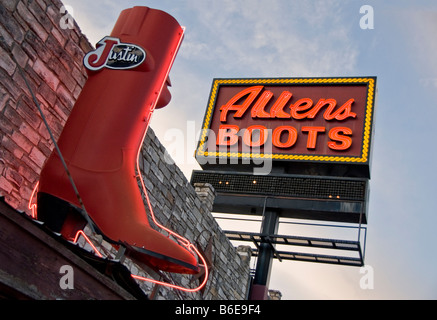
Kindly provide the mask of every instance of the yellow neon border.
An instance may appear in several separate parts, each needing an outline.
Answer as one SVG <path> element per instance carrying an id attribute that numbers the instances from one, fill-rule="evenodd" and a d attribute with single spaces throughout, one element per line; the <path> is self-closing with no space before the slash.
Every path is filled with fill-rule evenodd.
<path id="1" fill-rule="evenodd" d="M 215 79 L 211 91 L 209 102 L 202 129 L 202 133 L 196 153 L 197 156 L 206 156 L 225 157 L 277 159 L 282 160 L 295 160 L 318 161 L 364 163 L 368 161 L 373 111 L 373 107 L 375 94 L 375 78 L 367 77 L 361 78 L 295 78 L 251 79 Z M 367 84 L 368 86 L 363 142 L 361 150 L 361 157 L 333 156 L 294 155 L 292 154 L 263 154 L 220 152 L 205 152 L 205 140 L 210 124 L 219 85 L 223 84 Z"/>

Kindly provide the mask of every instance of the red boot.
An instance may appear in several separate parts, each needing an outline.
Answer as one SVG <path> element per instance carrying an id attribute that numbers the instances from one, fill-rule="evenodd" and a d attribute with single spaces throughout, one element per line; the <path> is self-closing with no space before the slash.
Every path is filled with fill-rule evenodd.
<path id="1" fill-rule="evenodd" d="M 168 74 L 183 36 L 183 30 L 174 18 L 164 12 L 144 7 L 136 7 L 122 11 L 110 37 L 105 37 L 95 51 L 86 55 L 84 60 L 86 67 L 92 70 L 57 143 L 88 214 L 97 230 L 108 240 L 118 244 L 126 244 L 128 254 L 162 270 L 183 273 L 198 273 L 198 265 L 196 257 L 190 250 L 151 228 L 149 224 L 142 197 L 137 182 L 135 169 L 138 154 L 154 108 L 164 106 L 170 98 L 166 85 Z M 80 214 L 81 206 L 58 155 L 55 150 L 47 161 L 41 173 L 38 196 L 38 218 L 54 231 L 70 240 L 86 223 Z"/>

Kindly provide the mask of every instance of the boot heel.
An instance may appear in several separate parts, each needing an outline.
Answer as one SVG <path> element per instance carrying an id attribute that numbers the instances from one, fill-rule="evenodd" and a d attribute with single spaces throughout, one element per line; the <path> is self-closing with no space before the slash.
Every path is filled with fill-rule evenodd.
<path id="1" fill-rule="evenodd" d="M 39 192 L 37 196 L 37 214 L 38 220 L 43 221 L 46 227 L 53 232 L 59 233 L 67 240 L 73 240 L 79 230 L 83 230 L 87 223 L 80 213 L 80 209 L 61 199 L 46 193 Z"/>

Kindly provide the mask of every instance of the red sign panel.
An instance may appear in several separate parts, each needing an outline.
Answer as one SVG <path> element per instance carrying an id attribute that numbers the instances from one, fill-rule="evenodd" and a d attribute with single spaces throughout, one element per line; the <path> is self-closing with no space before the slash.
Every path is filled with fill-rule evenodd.
<path id="1" fill-rule="evenodd" d="M 335 163 L 368 163 L 370 148 L 376 86 L 376 77 L 354 78 L 292 78 L 260 79 L 214 79 L 203 125 L 203 129 L 196 153 L 196 157 L 231 158 L 245 159 L 250 158 L 260 158 L 281 161 L 301 161 Z"/>

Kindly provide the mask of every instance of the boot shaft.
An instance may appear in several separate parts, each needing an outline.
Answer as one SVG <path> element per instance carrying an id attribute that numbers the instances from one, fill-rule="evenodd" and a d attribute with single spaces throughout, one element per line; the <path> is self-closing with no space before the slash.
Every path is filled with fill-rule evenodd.
<path id="1" fill-rule="evenodd" d="M 89 77 L 78 99 L 59 139 L 59 145 L 66 160 L 74 165 L 92 170 L 105 171 L 117 170 L 122 164 L 122 151 L 136 153 L 140 147 L 145 131 L 148 127 L 151 115 L 161 92 L 166 88 L 166 80 L 181 39 L 182 29 L 176 20 L 164 12 L 144 7 L 136 7 L 122 11 L 115 25 L 110 38 L 117 39 L 123 44 L 132 44 L 143 49 L 145 54 L 144 61 L 134 68 L 114 70 L 104 66 L 95 71 L 88 71 Z M 89 53 L 85 58 L 85 64 L 97 57 Z M 109 47 L 113 42 L 108 41 L 100 44 L 98 48 Z M 117 47 L 126 49 L 118 52 L 119 56 L 128 55 L 126 47 L 121 46 Z M 104 55 L 101 59 L 106 60 Z"/>

